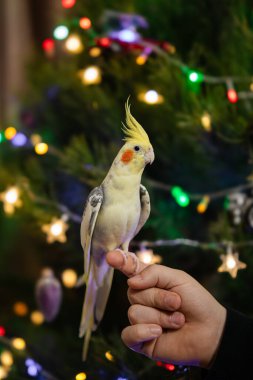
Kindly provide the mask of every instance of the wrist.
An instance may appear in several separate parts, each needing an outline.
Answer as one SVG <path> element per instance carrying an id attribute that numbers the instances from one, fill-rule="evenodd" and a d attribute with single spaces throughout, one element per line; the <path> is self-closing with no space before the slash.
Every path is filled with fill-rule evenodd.
<path id="1" fill-rule="evenodd" d="M 215 360 L 217 354 L 222 340 L 225 324 L 226 322 L 227 312 L 226 308 L 219 304 L 219 310 L 216 311 L 215 316 L 213 320 L 213 322 L 210 328 L 211 334 L 211 338 L 209 344 L 209 350 L 207 351 L 207 355 L 204 359 L 202 363 L 202 367 L 209 369 L 213 364 Z"/>

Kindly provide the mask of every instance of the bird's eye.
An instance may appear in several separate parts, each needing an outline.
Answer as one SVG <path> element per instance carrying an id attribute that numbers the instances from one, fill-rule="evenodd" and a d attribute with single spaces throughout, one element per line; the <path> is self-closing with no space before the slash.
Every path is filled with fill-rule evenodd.
<path id="1" fill-rule="evenodd" d="M 134 149 L 135 151 L 139 151 L 140 149 L 140 147 L 139 146 L 135 146 Z"/>

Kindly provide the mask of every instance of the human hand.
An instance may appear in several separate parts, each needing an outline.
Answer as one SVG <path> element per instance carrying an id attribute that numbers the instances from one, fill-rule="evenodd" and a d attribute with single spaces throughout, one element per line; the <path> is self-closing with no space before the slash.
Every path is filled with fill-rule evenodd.
<path id="1" fill-rule="evenodd" d="M 159 265 L 151 265 L 149 266 L 141 266 L 139 273 L 128 280 L 129 289 L 128 294 L 129 300 L 132 305 L 129 309 L 129 318 L 131 325 L 125 328 L 122 333 L 122 338 L 125 344 L 134 350 L 154 359 L 183 364 L 198 365 L 205 367 L 209 366 L 217 350 L 220 341 L 224 326 L 226 317 L 226 309 L 215 300 L 209 292 L 190 276 L 184 272 Z M 168 294 L 177 294 L 181 299 L 181 303 L 178 309 L 184 316 L 185 322 L 180 329 L 172 330 L 164 327 L 162 321 L 164 320 L 163 313 L 166 308 L 160 304 L 162 303 L 166 304 L 166 298 Z M 112 252 L 107 255 L 107 260 L 109 264 L 113 263 L 116 254 Z M 123 271 L 123 274 L 125 269 L 124 265 L 118 267 L 114 261 L 114 267 Z M 128 276 L 131 272 L 131 264 L 129 261 L 127 269 Z M 151 327 L 156 327 L 156 331 L 152 332 Z"/>
<path id="2" fill-rule="evenodd" d="M 133 309 L 140 317 L 145 316 L 145 323 L 149 324 L 149 328 L 161 331 L 161 327 L 164 328 L 177 329 L 183 326 L 185 319 L 183 314 L 177 311 L 181 304 L 180 296 L 176 293 L 161 289 L 155 289 L 156 294 L 154 298 L 155 304 L 151 307 L 138 305 L 131 306 L 129 309 L 129 318 L 131 318 Z M 140 273 L 150 265 L 141 262 L 133 253 L 126 254 L 119 250 L 116 250 L 108 253 L 106 257 L 108 264 L 124 273 L 127 277 L 131 277 Z"/>

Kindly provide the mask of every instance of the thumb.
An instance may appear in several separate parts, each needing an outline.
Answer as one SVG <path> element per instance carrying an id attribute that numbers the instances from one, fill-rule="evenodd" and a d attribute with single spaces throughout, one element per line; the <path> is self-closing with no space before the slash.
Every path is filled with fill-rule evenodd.
<path id="1" fill-rule="evenodd" d="M 149 265 L 142 263 L 135 254 L 131 252 L 126 253 L 119 249 L 116 250 L 112 251 L 111 251 L 106 254 L 106 260 L 108 264 L 114 268 L 119 270 L 123 273 L 128 277 L 131 277 L 138 274 Z"/>

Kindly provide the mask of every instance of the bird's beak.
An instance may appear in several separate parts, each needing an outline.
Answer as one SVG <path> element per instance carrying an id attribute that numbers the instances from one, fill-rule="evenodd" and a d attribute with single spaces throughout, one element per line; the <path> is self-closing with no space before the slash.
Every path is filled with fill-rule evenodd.
<path id="1" fill-rule="evenodd" d="M 152 164 L 155 158 L 154 152 L 152 147 L 146 152 L 145 157 L 145 162 L 148 163 Z"/>

